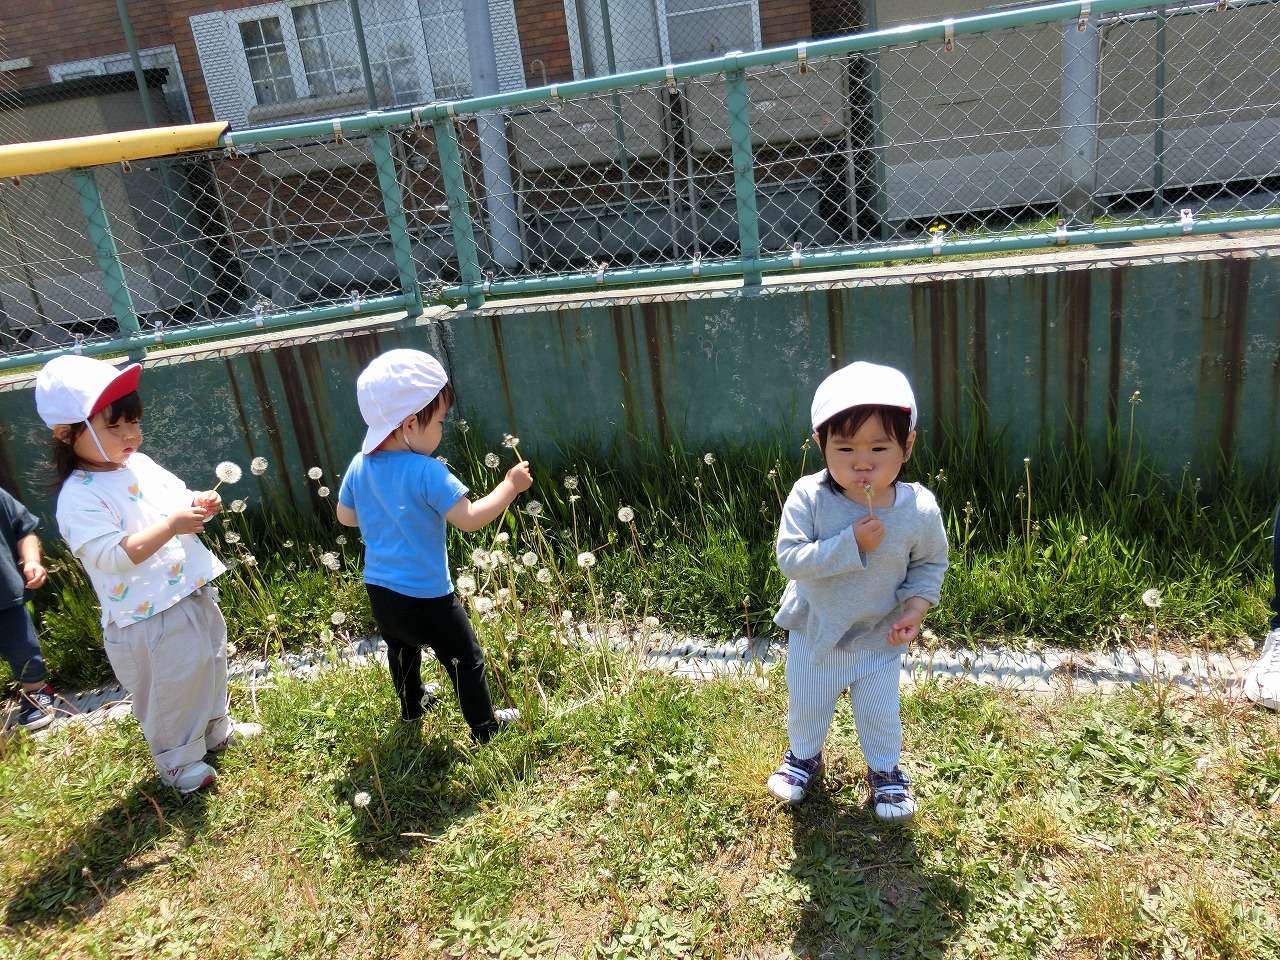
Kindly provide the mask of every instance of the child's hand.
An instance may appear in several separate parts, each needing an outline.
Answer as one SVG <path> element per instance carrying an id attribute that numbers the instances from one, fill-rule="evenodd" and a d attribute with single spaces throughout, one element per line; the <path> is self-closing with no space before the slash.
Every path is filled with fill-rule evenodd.
<path id="1" fill-rule="evenodd" d="M 531 487 L 533 481 L 528 460 L 523 460 L 506 472 L 506 480 L 514 487 L 517 492 L 523 492 Z"/>
<path id="2" fill-rule="evenodd" d="M 888 637 L 889 645 L 898 646 L 908 644 L 917 638 L 920 633 L 920 626 L 924 616 L 924 612 L 908 608 L 898 619 L 891 628 Z"/>
<path id="3" fill-rule="evenodd" d="M 193 500 L 192 507 L 201 507 L 209 518 L 216 515 L 222 510 L 222 499 L 220 494 L 215 490 L 208 490 L 196 494 Z"/>
<path id="4" fill-rule="evenodd" d="M 47 575 L 47 571 L 43 564 L 37 560 L 29 560 L 24 562 L 22 566 L 25 579 L 25 586 L 29 589 L 36 589 L 42 586 L 46 581 Z"/>
<path id="5" fill-rule="evenodd" d="M 193 505 L 192 507 L 182 509 L 169 515 L 166 521 L 175 535 L 203 533 L 205 521 L 209 515 L 208 511 L 202 506 Z"/>
<path id="6" fill-rule="evenodd" d="M 883 523 L 878 517 L 871 515 L 858 520 L 853 526 L 856 540 L 861 551 L 868 552 L 875 550 L 882 543 L 886 532 Z"/>

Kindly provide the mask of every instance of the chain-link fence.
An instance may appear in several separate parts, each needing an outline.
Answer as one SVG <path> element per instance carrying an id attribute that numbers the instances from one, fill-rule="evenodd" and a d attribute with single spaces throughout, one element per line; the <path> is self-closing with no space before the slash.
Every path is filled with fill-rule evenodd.
<path id="1" fill-rule="evenodd" d="M 1184 232 L 1280 226 L 1280 90 L 1271 46 L 1280 29 L 1280 3 L 1270 0 L 1135 8 L 1114 0 L 982 16 L 745 54 L 697 67 L 646 69 L 625 80 L 605 77 L 471 100 L 232 132 L 215 152 L 7 180 L 0 188 L 0 302 L 5 366 L 80 336 L 90 346 L 124 333 L 160 340 L 393 309 L 414 310 L 440 292 L 477 304 L 492 295 L 717 275 L 745 276 L 855 262 L 1143 236 L 1124 229 Z M 590 70 L 598 71 L 603 25 L 585 17 L 573 28 Z M 383 107 L 416 100 L 424 91 L 402 83 L 397 93 Z M 277 88 L 266 114 L 299 106 Z M 823 8 L 833 17 L 849 4 L 813 4 L 815 31 Z M 713 42 L 691 22 L 681 35 L 690 43 Z M 431 54 L 405 54 L 438 80 Z M 368 32 L 377 5 L 361 0 Z M 628 63 L 606 44 L 616 69 Z"/>

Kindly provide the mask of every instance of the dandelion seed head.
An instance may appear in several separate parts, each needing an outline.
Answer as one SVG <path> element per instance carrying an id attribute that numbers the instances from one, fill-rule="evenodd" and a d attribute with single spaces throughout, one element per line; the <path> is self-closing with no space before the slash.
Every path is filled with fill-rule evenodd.
<path id="1" fill-rule="evenodd" d="M 337 553 L 333 552 L 323 552 L 320 557 L 321 564 L 331 571 L 337 571 L 340 567 L 340 562 Z"/>
<path id="2" fill-rule="evenodd" d="M 536 518 L 543 512 L 543 506 L 539 501 L 531 500 L 525 505 L 525 511 L 531 516 Z"/>
<path id="3" fill-rule="evenodd" d="M 564 610 L 561 615 L 561 619 L 564 624 L 568 625 L 572 623 L 574 619 L 574 613 L 570 610 Z"/>
<path id="4" fill-rule="evenodd" d="M 334 626 L 339 626 L 346 622 L 347 616 L 343 611 L 335 611 L 331 614 L 330 621 Z"/>
<path id="5" fill-rule="evenodd" d="M 323 475 L 323 472 L 320 467 L 314 466 L 307 471 L 307 475 L 311 480 L 316 481 L 320 480 Z"/>
<path id="6" fill-rule="evenodd" d="M 435 457 L 442 465 L 448 466 L 448 462 L 447 458 L 441 455 Z"/>
<path id="7" fill-rule="evenodd" d="M 231 502 L 229 506 L 230 511 L 234 513 L 243 513 L 247 508 L 247 501 L 240 499 L 238 499 Z"/>
<path id="8" fill-rule="evenodd" d="M 550 584 L 553 578 L 551 571 L 547 568 L 543 567 L 538 570 L 535 576 L 538 582 L 542 584 Z"/>
<path id="9" fill-rule="evenodd" d="M 494 539 L 496 544 L 505 544 L 509 542 L 510 538 L 509 534 L 506 531 L 497 533 Z"/>
<path id="10" fill-rule="evenodd" d="M 500 464 L 500 459 L 496 453 L 490 452 L 486 453 L 483 461 L 486 467 L 490 469 L 497 469 Z"/>
<path id="11" fill-rule="evenodd" d="M 329 487 L 321 485 L 317 489 L 317 495 L 322 498 L 328 498 L 331 492 Z"/>
<path id="12" fill-rule="evenodd" d="M 225 541 L 229 544 L 236 544 L 240 543 L 241 539 L 240 535 L 232 531 L 227 531 L 224 536 Z"/>
<path id="13" fill-rule="evenodd" d="M 294 546 L 294 542 L 291 540 L 287 540 L 283 542 L 282 547 L 285 549 L 290 549 Z"/>
<path id="14" fill-rule="evenodd" d="M 498 604 L 505 604 L 510 600 L 511 592 L 509 588 L 500 588 L 496 594 L 496 599 Z"/>
<path id="15" fill-rule="evenodd" d="M 503 445 L 509 449 L 516 449 L 520 443 L 520 439 L 516 436 L 509 434 L 504 434 L 503 441 Z"/>
<path id="16" fill-rule="evenodd" d="M 457 578 L 456 583 L 456 589 L 458 594 L 465 597 L 473 595 L 476 590 L 476 581 L 470 575 L 462 575 Z"/>
<path id="17" fill-rule="evenodd" d="M 571 494 L 568 499 L 571 504 L 576 502 L 581 499 L 580 495 L 576 494 Z"/>
<path id="18" fill-rule="evenodd" d="M 457 427 L 458 431 L 464 433 L 469 430 L 469 423 L 465 419 L 459 418 L 457 422 Z"/>
<path id="19" fill-rule="evenodd" d="M 596 559 L 593 553 L 589 551 L 584 551 L 577 556 L 577 562 L 580 567 L 586 569 L 595 565 Z"/>
<path id="20" fill-rule="evenodd" d="M 353 798 L 353 804 L 358 808 L 365 809 L 371 804 L 371 797 L 369 793 L 364 791 L 360 791 L 355 794 Z"/>
<path id="21" fill-rule="evenodd" d="M 486 615 L 492 612 L 495 604 L 491 598 L 484 596 L 477 596 L 474 602 L 474 607 L 477 613 L 482 615 Z"/>
<path id="22" fill-rule="evenodd" d="M 215 468 L 215 474 L 219 481 L 226 483 L 233 484 L 239 481 L 242 475 L 241 467 L 233 462 L 229 461 L 224 461 L 217 464 Z"/>
<path id="23" fill-rule="evenodd" d="M 1142 593 L 1142 601 L 1144 605 L 1150 608 L 1158 608 L 1162 606 L 1163 600 L 1161 593 L 1157 588 L 1150 588 Z"/>
<path id="24" fill-rule="evenodd" d="M 652 589 L 648 587 L 641 588 L 641 595 L 647 599 L 652 597 L 653 593 Z"/>
<path id="25" fill-rule="evenodd" d="M 340 534 L 335 538 L 335 542 L 340 546 L 345 546 L 348 541 L 346 535 Z"/>
<path id="26" fill-rule="evenodd" d="M 579 485 L 579 478 L 574 475 L 569 475 L 564 478 L 563 484 L 565 488 L 570 491 L 573 491 L 577 489 Z"/>
<path id="27" fill-rule="evenodd" d="M 658 628 L 660 624 L 658 618 L 651 616 L 645 617 L 643 622 L 645 627 L 652 630 Z"/>
<path id="28" fill-rule="evenodd" d="M 251 473 L 256 476 L 262 476 L 267 470 L 269 465 L 267 460 L 262 457 L 256 457 L 251 460 L 250 467 Z"/>
<path id="29" fill-rule="evenodd" d="M 612 810 L 616 808 L 620 802 L 621 798 L 620 792 L 615 789 L 611 789 L 606 796 L 606 804 L 609 810 Z"/>
<path id="30" fill-rule="evenodd" d="M 1083 547 L 1087 543 L 1088 537 L 1084 535 L 1080 535 L 1077 539 L 1077 547 Z"/>
<path id="31" fill-rule="evenodd" d="M 771 480 L 775 480 L 778 476 L 778 471 L 772 467 L 768 472 L 767 477 Z"/>
<path id="32" fill-rule="evenodd" d="M 617 516 L 619 521 L 623 523 L 632 523 L 634 520 L 634 512 L 630 506 L 622 506 L 618 511 Z"/>
<path id="33" fill-rule="evenodd" d="M 526 567 L 533 567 L 537 565 L 538 559 L 537 555 L 534 552 L 530 551 L 523 554 L 521 558 L 522 564 Z"/>
<path id="34" fill-rule="evenodd" d="M 703 459 L 704 463 L 709 466 L 715 464 L 715 458 L 713 454 L 709 452 L 704 454 Z"/>

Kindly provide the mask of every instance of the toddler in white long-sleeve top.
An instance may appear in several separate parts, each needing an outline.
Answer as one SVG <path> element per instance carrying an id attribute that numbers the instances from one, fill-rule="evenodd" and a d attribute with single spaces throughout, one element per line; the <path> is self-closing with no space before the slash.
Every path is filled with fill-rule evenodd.
<path id="1" fill-rule="evenodd" d="M 897 477 L 914 449 L 917 408 L 911 386 L 900 370 L 858 361 L 830 375 L 818 388 L 812 406 L 812 426 L 827 468 L 796 481 L 784 506 L 777 543 L 778 568 L 789 581 L 774 621 L 789 631 L 786 672 L 789 694 L 788 730 L 790 747 L 767 785 L 773 796 L 790 803 L 800 802 L 823 767 L 822 749 L 840 696 L 848 688 L 858 736 L 867 764 L 875 815 L 887 821 L 908 821 L 917 810 L 909 777 L 898 767 L 902 746 L 899 687 L 901 648 L 919 636 L 923 616 L 939 601 L 949 548 L 938 503 L 921 484 L 900 482 Z"/>

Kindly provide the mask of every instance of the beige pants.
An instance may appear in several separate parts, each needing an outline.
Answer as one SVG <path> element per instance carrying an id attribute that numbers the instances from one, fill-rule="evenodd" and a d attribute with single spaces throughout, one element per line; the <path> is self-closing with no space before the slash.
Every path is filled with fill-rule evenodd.
<path id="1" fill-rule="evenodd" d="M 132 694 L 132 707 L 157 766 L 163 774 L 202 759 L 208 750 L 230 735 L 233 723 L 228 715 L 226 624 L 218 604 L 218 591 L 208 585 L 156 615 L 127 626 L 108 625 L 104 630 L 105 652 L 118 680 Z"/>

